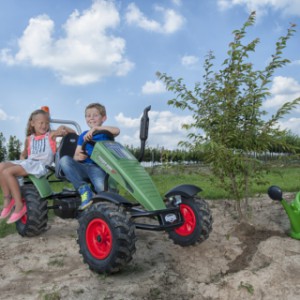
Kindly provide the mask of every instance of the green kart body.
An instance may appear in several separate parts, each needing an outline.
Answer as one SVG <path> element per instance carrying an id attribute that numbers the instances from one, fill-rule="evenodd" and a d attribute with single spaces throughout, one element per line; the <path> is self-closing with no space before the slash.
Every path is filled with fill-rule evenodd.
<path id="1" fill-rule="evenodd" d="M 32 175 L 28 175 L 29 182 L 32 182 L 33 184 L 36 188 L 41 198 L 45 198 L 46 199 L 52 195 L 54 194 L 54 192 L 51 187 L 50 183 L 46 175 L 40 178 L 38 178 Z"/>
<path id="2" fill-rule="evenodd" d="M 95 144 L 91 157 L 91 159 L 109 174 L 113 179 L 133 196 L 139 204 L 143 206 L 146 209 L 151 211 L 165 209 L 166 207 L 161 196 L 147 171 L 143 168 L 136 158 L 124 147 L 120 143 L 113 141 L 100 141 Z"/>

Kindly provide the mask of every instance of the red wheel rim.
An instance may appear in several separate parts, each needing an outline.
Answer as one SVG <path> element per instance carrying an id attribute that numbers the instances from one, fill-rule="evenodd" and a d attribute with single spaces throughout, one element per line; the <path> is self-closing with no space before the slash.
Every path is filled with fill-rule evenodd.
<path id="1" fill-rule="evenodd" d="M 93 219 L 88 225 L 87 229 L 86 230 L 86 242 L 88 249 L 92 255 L 93 256 L 97 259 L 104 259 L 110 254 L 112 247 L 112 243 L 113 239 L 111 231 L 109 227 L 106 222 L 101 219 Z"/>
<path id="2" fill-rule="evenodd" d="M 195 214 L 192 208 L 189 206 L 185 204 L 181 204 L 180 207 L 180 211 L 182 215 L 184 220 L 184 224 L 175 230 L 176 233 L 182 236 L 187 236 L 191 234 L 194 230 L 196 226 L 196 219 Z"/>
<path id="3" fill-rule="evenodd" d="M 28 213 L 25 213 L 20 220 L 22 224 L 26 225 L 25 224 L 27 223 L 27 217 L 28 219 L 27 214 Z M 25 206 L 26 204 L 25 198 L 22 198 L 22 202 L 23 202 Z"/>
<path id="4" fill-rule="evenodd" d="M 21 223 L 25 225 L 27 222 L 27 213 L 24 215 L 23 215 L 21 219 L 20 218 Z"/>

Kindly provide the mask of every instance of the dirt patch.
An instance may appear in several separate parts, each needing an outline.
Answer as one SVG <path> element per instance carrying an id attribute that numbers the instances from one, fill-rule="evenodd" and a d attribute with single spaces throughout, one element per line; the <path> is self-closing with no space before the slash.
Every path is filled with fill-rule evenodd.
<path id="1" fill-rule="evenodd" d="M 251 200 L 252 216 L 249 223 L 237 223 L 235 210 L 229 201 L 208 201 L 212 209 L 214 221 L 213 230 L 208 240 L 196 246 L 183 248 L 174 244 L 165 233 L 136 230 L 137 240 L 136 246 L 137 250 L 132 261 L 121 273 L 108 276 L 94 274 L 83 262 L 78 250 L 76 231 L 78 225 L 76 220 L 63 220 L 55 217 L 50 223 L 50 229 L 37 238 L 23 238 L 16 234 L 0 239 L 0 299 L 13 299 L 17 300 L 46 299 L 50 300 L 63 299 L 111 299 L 115 300 L 148 299 L 196 300 L 227 299 L 300 299 L 300 241 L 292 239 L 287 235 L 289 228 L 289 221 L 280 203 L 271 201 L 266 196 Z"/>
<path id="2" fill-rule="evenodd" d="M 254 226 L 248 223 L 243 222 L 236 225 L 232 231 L 232 235 L 237 237 L 242 243 L 241 248 L 242 246 L 242 253 L 236 257 L 233 261 L 228 264 L 229 269 L 225 274 L 235 273 L 240 271 L 248 267 L 252 261 L 253 257 L 257 252 L 258 245 L 262 242 L 273 236 L 277 236 L 284 237 L 287 235 L 279 231 L 272 230 L 258 229 Z"/>

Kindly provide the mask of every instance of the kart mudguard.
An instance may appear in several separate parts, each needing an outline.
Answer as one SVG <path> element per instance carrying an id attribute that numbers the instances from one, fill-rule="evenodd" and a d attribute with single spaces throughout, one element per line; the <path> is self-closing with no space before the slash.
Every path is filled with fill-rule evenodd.
<path id="1" fill-rule="evenodd" d="M 46 177 L 47 176 L 44 176 L 40 178 L 38 178 L 33 175 L 28 175 L 28 177 L 32 182 L 38 191 L 41 198 L 45 198 L 50 196 L 53 193 L 50 185 Z"/>
<path id="2" fill-rule="evenodd" d="M 202 190 L 200 187 L 194 185 L 186 184 L 182 184 L 184 185 L 179 185 L 175 187 L 168 191 L 165 195 L 167 198 L 178 195 L 188 198 L 189 197 L 193 197 Z"/>
<path id="3" fill-rule="evenodd" d="M 92 199 L 94 203 L 99 202 L 106 201 L 111 202 L 118 205 L 123 204 L 121 205 L 129 206 L 133 206 L 134 204 L 130 202 L 126 199 L 124 198 L 120 195 L 115 193 L 109 192 L 100 192 L 102 193 L 98 193 L 95 197 L 94 195 L 93 199 Z"/>

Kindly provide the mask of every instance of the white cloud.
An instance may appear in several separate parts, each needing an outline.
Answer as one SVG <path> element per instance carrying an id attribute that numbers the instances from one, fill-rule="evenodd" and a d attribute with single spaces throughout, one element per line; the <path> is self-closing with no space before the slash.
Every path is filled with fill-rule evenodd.
<path id="1" fill-rule="evenodd" d="M 99 81 L 105 77 L 114 75 L 119 76 L 125 75 L 133 68 L 134 64 L 124 57 L 126 43 L 124 39 L 112 35 L 106 32 L 110 29 L 116 28 L 120 22 L 119 14 L 115 6 L 113 1 L 98 0 L 94 0 L 92 6 L 81 13 L 76 10 L 71 14 L 66 22 L 63 26 L 65 36 L 57 39 L 53 37 L 55 23 L 46 15 L 41 15 L 30 19 L 27 27 L 24 31 L 22 36 L 18 41 L 19 51 L 14 55 L 11 54 L 11 49 L 2 49 L 0 59 L 9 65 L 25 63 L 38 67 L 47 68 L 53 70 L 63 83 L 73 85 L 83 85 Z"/>
<path id="2" fill-rule="evenodd" d="M 135 119 L 127 117 L 125 117 L 123 113 L 119 113 L 115 118 L 116 121 L 120 124 L 121 124 L 121 127 L 130 128 L 136 128 L 138 127 L 140 123 L 140 119 L 139 118 Z"/>
<path id="3" fill-rule="evenodd" d="M 177 6 L 181 6 L 182 4 L 182 0 L 172 0 L 172 3 Z"/>
<path id="4" fill-rule="evenodd" d="M 152 123 L 151 130 L 152 133 L 157 134 L 186 132 L 186 131 L 182 129 L 182 125 L 185 124 L 189 124 L 193 121 L 192 116 L 182 116 L 176 115 L 169 111 L 153 112 L 150 111 L 149 114 Z"/>
<path id="5" fill-rule="evenodd" d="M 8 115 L 4 110 L 0 108 L 0 121 L 4 121 L 11 120 L 18 122 L 19 120 L 19 118 L 17 117 Z"/>
<path id="6" fill-rule="evenodd" d="M 300 91 L 300 84 L 293 78 L 289 77 L 277 76 L 278 77 L 274 77 L 273 83 L 270 91 L 274 94 L 292 94 L 299 93 Z"/>
<path id="7" fill-rule="evenodd" d="M 190 55 L 186 55 L 181 58 L 181 64 L 186 67 L 194 66 L 195 65 L 199 62 L 199 58 L 195 56 Z"/>
<path id="8" fill-rule="evenodd" d="M 171 9 L 166 9 L 160 6 L 155 7 L 156 10 L 162 13 L 163 17 L 163 22 L 159 23 L 158 21 L 152 20 L 146 17 L 134 3 L 130 3 L 127 8 L 126 16 L 126 20 L 128 24 L 134 24 L 141 28 L 142 28 L 148 31 L 152 31 L 165 34 L 170 34 L 175 32 L 179 30 L 183 26 L 184 20 L 182 16 Z"/>
<path id="9" fill-rule="evenodd" d="M 1 108 L 0 111 L 0 120 L 2 121 L 3 120 L 7 120 L 8 118 L 7 114 L 5 112 L 5 110 L 4 112 Z"/>
<path id="10" fill-rule="evenodd" d="M 230 0 L 218 0 L 217 3 L 220 10 L 225 10 L 231 8 L 233 5 Z"/>
<path id="11" fill-rule="evenodd" d="M 218 7 L 222 10 L 228 9 L 236 5 L 245 6 L 249 12 L 256 11 L 259 16 L 266 14 L 269 9 L 277 10 L 283 14 L 288 15 L 300 15 L 300 9 L 299 0 L 218 0 Z"/>
<path id="12" fill-rule="evenodd" d="M 173 113 L 169 111 L 163 111 L 159 112 L 155 111 L 149 111 L 150 126 L 149 124 L 148 146 L 153 147 L 162 146 L 169 149 L 173 149 L 177 148 L 178 142 L 186 139 L 187 130 L 182 129 L 182 124 L 189 124 L 193 121 L 192 116 L 180 116 Z M 140 120 L 141 116 L 138 118 L 133 118 L 125 117 L 121 112 L 116 118 L 120 128 L 124 127 L 126 128 L 130 128 L 134 131 L 132 135 L 126 135 L 122 136 L 122 133 L 118 139 L 124 144 L 136 146 L 139 146 L 139 132 Z"/>
<path id="13" fill-rule="evenodd" d="M 282 105 L 287 102 L 292 101 L 297 98 L 300 97 L 300 84 L 293 78 L 289 77 L 277 76 L 278 77 L 274 77 L 272 85 L 270 91 L 273 96 L 269 99 L 264 102 L 264 108 L 280 107 Z"/>
<path id="14" fill-rule="evenodd" d="M 292 117 L 288 119 L 283 121 L 279 121 L 278 124 L 281 129 L 285 129 L 289 130 L 293 133 L 299 136 L 300 134 L 300 118 Z"/>
<path id="15" fill-rule="evenodd" d="M 11 54 L 11 50 L 6 48 L 5 49 L 1 49 L 0 54 L 0 61 L 5 63 L 10 66 L 12 66 L 16 64 L 14 57 Z"/>
<path id="16" fill-rule="evenodd" d="M 166 88 L 164 84 L 160 81 L 158 80 L 154 81 L 156 82 L 148 81 L 143 85 L 142 89 L 142 93 L 145 94 L 158 94 L 166 92 Z"/>
<path id="17" fill-rule="evenodd" d="M 300 65 L 300 60 L 295 60 L 290 62 L 292 63 L 290 64 L 295 65 Z"/>

